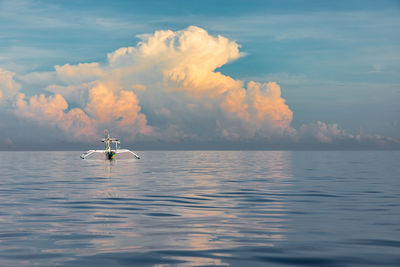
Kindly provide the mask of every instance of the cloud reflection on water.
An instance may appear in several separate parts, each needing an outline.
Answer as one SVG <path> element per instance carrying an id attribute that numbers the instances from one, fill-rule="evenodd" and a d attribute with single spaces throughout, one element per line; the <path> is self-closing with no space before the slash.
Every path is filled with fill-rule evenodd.
<path id="1" fill-rule="evenodd" d="M 287 207 L 280 193 L 290 185 L 287 179 L 291 177 L 291 152 L 282 151 L 254 152 L 230 152 L 185 151 L 181 152 L 143 152 L 143 159 L 135 162 L 104 162 L 104 172 L 102 176 L 107 178 L 96 183 L 89 195 L 105 203 L 95 204 L 88 214 L 88 232 L 106 233 L 110 238 L 92 240 L 92 249 L 99 252 L 129 251 L 132 247 L 137 252 L 172 250 L 198 251 L 219 250 L 244 246 L 274 246 L 274 242 L 285 240 Z M 174 256 L 171 258 L 185 261 L 189 260 L 191 265 L 204 265 L 209 264 L 220 265 L 224 263 L 211 258 Z M 101 172 L 93 165 L 90 169 L 98 176 Z"/>

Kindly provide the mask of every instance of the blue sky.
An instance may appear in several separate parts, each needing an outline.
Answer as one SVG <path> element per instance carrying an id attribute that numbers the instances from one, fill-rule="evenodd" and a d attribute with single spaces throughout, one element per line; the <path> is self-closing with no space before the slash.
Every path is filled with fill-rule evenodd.
<path id="1" fill-rule="evenodd" d="M 394 1 L 99 1 L 10 1 L 0 0 L 0 68 L 14 73 L 14 79 L 22 84 L 21 91 L 28 95 L 44 92 L 40 85 L 24 86 L 21 77 L 30 73 L 53 71 L 55 65 L 73 64 L 95 62 L 102 64 L 107 61 L 107 54 L 121 47 L 135 46 L 139 40 L 138 34 L 151 34 L 159 30 L 180 31 L 191 25 L 201 27 L 213 36 L 221 35 L 241 45 L 240 51 L 246 55 L 229 62 L 216 70 L 235 79 L 262 83 L 274 80 L 280 85 L 283 99 L 293 112 L 292 127 L 298 129 L 301 125 L 321 121 L 328 124 L 337 123 L 341 129 L 353 134 L 362 133 L 400 138 L 400 1 Z"/>

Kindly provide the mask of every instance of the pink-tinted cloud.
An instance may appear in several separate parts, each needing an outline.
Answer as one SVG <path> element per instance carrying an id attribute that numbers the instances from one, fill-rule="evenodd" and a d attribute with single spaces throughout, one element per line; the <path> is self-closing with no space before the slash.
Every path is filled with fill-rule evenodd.
<path id="1" fill-rule="evenodd" d="M 280 86 L 273 82 L 262 84 L 251 81 L 248 83 L 247 88 L 243 88 L 231 90 L 226 94 L 221 103 L 221 107 L 227 114 L 228 118 L 232 119 L 236 118 L 241 121 L 240 128 L 236 124 L 234 129 L 228 130 L 227 126 L 223 127 L 223 136 L 231 135 L 233 139 L 238 138 L 245 133 L 246 137 L 252 137 L 256 134 L 260 136 L 269 136 L 278 134 L 283 135 L 291 135 L 295 134 L 295 130 L 290 126 L 293 116 L 293 114 L 289 107 L 285 104 L 285 100 L 281 96 Z"/>
<path id="2" fill-rule="evenodd" d="M 68 133 L 72 137 L 86 137 L 94 134 L 93 122 L 80 108 L 75 108 L 67 111 L 68 105 L 64 98 L 59 94 L 47 97 L 42 94 L 33 96 L 27 100 L 24 94 L 19 94 L 16 103 L 16 111 L 18 115 L 41 124 L 47 124 L 55 126 Z"/>
<path id="3" fill-rule="evenodd" d="M 142 134 L 146 134 L 151 132 L 151 127 L 147 126 L 147 123 L 145 115 L 140 113 L 141 107 L 139 106 L 139 102 L 135 94 L 131 91 L 120 90 L 117 96 L 105 83 L 99 83 L 90 89 L 89 98 L 89 102 L 86 109 L 90 115 L 103 124 L 109 124 L 115 121 L 119 127 L 125 127 L 129 126 L 134 127 L 136 131 Z"/>

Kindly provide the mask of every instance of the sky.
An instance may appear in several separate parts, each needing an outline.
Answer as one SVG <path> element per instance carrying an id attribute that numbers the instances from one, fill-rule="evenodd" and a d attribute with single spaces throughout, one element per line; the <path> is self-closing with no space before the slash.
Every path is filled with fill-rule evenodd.
<path id="1" fill-rule="evenodd" d="M 77 1 L 0 0 L 0 150 L 56 150 L 97 148 L 105 128 L 122 140 L 122 145 L 139 149 L 400 149 L 400 1 L 209 1 Z"/>

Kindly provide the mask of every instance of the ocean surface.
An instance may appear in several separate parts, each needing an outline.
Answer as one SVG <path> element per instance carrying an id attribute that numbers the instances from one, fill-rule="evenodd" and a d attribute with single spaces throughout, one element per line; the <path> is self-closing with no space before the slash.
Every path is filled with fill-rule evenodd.
<path id="1" fill-rule="evenodd" d="M 82 160 L 78 157 L 83 151 L 71 152 L 0 152 L 0 266 L 243 266 L 400 266 L 400 151 L 148 151 L 138 152 L 142 158 L 138 160 L 122 158 L 110 162 L 102 159 Z"/>

